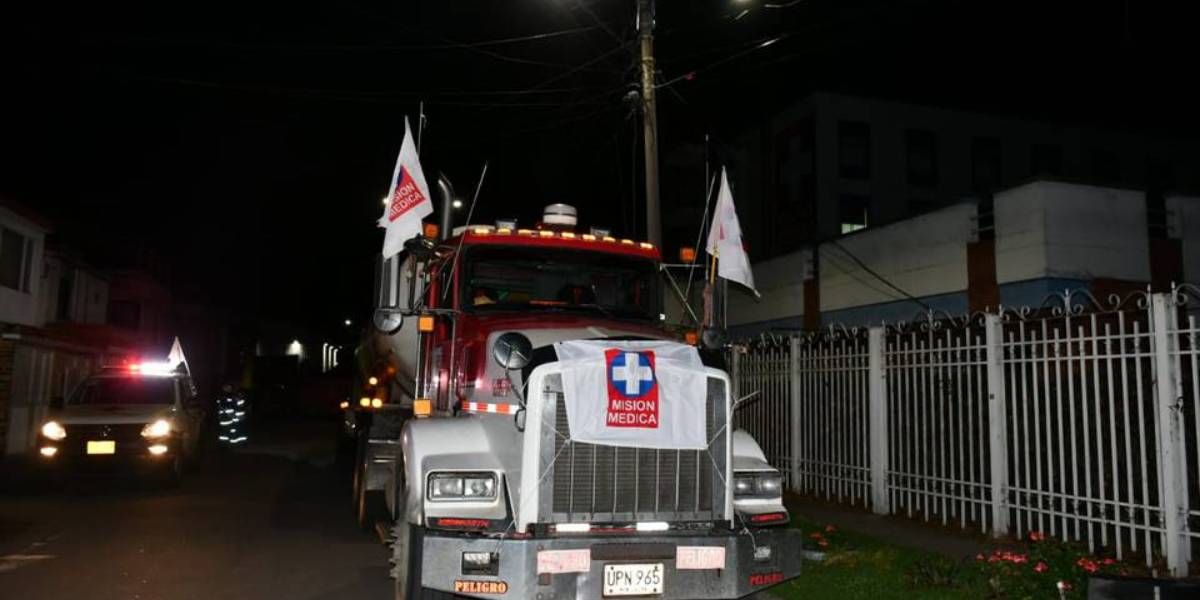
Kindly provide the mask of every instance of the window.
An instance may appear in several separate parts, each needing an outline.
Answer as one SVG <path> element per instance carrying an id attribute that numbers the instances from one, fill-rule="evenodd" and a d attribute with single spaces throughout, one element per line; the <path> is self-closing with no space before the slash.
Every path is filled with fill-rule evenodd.
<path id="1" fill-rule="evenodd" d="M 933 132 L 924 130 L 906 130 L 908 184 L 918 186 L 934 186 L 939 183 L 937 137 Z"/>
<path id="2" fill-rule="evenodd" d="M 859 122 L 844 122 L 839 122 L 838 136 L 839 168 L 840 177 L 861 180 L 869 179 L 871 174 L 871 149 L 870 128 L 868 124 Z"/>
<path id="3" fill-rule="evenodd" d="M 575 250 L 480 246 L 469 249 L 466 256 L 463 304 L 472 312 L 534 311 L 596 314 L 612 318 L 657 319 L 660 310 L 658 280 L 653 263 L 644 259 Z"/>
<path id="4" fill-rule="evenodd" d="M 849 194 L 843 194 L 840 198 L 840 225 L 842 234 L 847 234 L 866 228 L 869 224 L 869 215 L 870 199 L 864 196 Z"/>
<path id="5" fill-rule="evenodd" d="M 1062 175 L 1062 148 L 1056 145 L 1048 144 L 1035 144 L 1031 147 L 1030 158 L 1030 174 L 1035 177 L 1041 176 L 1058 177 Z"/>
<path id="6" fill-rule="evenodd" d="M 1001 185 L 1001 149 L 1000 140 L 996 138 L 978 137 L 972 140 L 972 183 L 975 191 L 983 193 L 991 192 Z"/>
<path id="7" fill-rule="evenodd" d="M 175 383 L 173 379 L 147 376 L 123 376 L 121 377 L 99 377 L 88 380 L 76 390 L 68 404 L 73 406 L 80 405 L 86 406 L 145 405 L 166 405 L 173 404 L 175 400 Z"/>
<path id="8" fill-rule="evenodd" d="M 64 275 L 61 277 L 58 292 L 56 318 L 60 321 L 68 321 L 71 317 L 71 305 L 73 293 L 73 287 L 74 277 L 67 274 L 73 275 L 72 269 L 64 268 Z"/>
<path id="9" fill-rule="evenodd" d="M 11 229 L 4 227 L 0 227 L 0 285 L 19 291 L 29 292 L 30 288 L 30 281 L 32 269 L 33 240 Z"/>

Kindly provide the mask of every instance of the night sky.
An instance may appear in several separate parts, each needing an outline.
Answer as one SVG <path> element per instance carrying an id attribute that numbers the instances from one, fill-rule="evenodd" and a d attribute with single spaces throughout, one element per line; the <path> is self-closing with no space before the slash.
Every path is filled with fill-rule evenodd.
<path id="1" fill-rule="evenodd" d="M 0 191 L 51 216 L 62 239 L 102 266 L 120 265 L 137 256 L 156 256 L 178 297 L 322 327 L 368 312 L 372 264 L 383 235 L 374 225 L 408 115 L 416 126 L 418 101 L 424 101 L 429 124 L 423 135 L 422 160 L 431 184 L 441 170 L 469 197 L 484 161 L 491 161 L 478 209 L 480 220 L 514 214 L 529 222 L 544 203 L 567 202 L 579 205 L 583 222 L 610 225 L 621 234 L 642 237 L 640 121 L 624 98 L 637 78 L 632 0 L 486 0 L 295 3 L 217 2 L 9 6 L 0 22 L 5 80 Z M 1182 16 L 1134 2 L 978 2 L 863 0 L 812 0 L 773 10 L 755 2 L 659 0 L 657 27 L 660 82 L 675 82 L 659 91 L 664 209 L 701 199 L 702 180 L 671 175 L 667 155 L 694 172 L 703 159 L 701 140 L 711 134 L 710 158 L 717 160 L 734 133 L 817 88 L 1015 115 L 1196 138 L 1199 130 L 1192 89 L 1197 54 Z"/>

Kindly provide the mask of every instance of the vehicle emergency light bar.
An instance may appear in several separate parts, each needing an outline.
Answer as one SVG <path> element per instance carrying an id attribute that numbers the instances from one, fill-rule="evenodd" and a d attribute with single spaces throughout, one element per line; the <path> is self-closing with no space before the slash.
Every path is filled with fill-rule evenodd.
<path id="1" fill-rule="evenodd" d="M 127 370 L 131 373 L 150 376 L 169 376 L 177 373 L 178 365 L 170 362 L 141 362 L 137 363 L 131 363 L 126 366 Z"/>
<path id="2" fill-rule="evenodd" d="M 559 231 L 544 229 L 539 230 L 527 229 L 517 229 L 514 233 L 518 236 L 569 239 L 579 239 L 590 242 L 598 242 L 617 243 L 628 246 L 637 246 L 646 250 L 652 250 L 655 246 L 648 242 L 636 242 L 630 239 L 618 239 L 608 235 L 598 236 L 592 233 L 584 234 L 579 234 L 569 231 Z M 479 236 L 496 236 L 513 235 L 514 231 L 505 227 L 495 227 L 488 225 L 478 225 L 469 227 L 469 233 Z"/>

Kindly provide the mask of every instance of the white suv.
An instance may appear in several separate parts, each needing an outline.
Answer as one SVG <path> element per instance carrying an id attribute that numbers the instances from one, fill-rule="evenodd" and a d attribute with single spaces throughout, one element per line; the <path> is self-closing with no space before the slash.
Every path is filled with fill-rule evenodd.
<path id="1" fill-rule="evenodd" d="M 46 468 L 62 471 L 107 473 L 126 472 L 160 475 L 171 485 L 179 482 L 184 461 L 195 457 L 199 449 L 207 411 L 205 404 L 199 399 L 190 376 L 185 371 L 142 364 L 134 364 L 119 368 L 107 368 L 83 381 L 65 402 L 59 402 L 39 431 L 38 460 Z"/>

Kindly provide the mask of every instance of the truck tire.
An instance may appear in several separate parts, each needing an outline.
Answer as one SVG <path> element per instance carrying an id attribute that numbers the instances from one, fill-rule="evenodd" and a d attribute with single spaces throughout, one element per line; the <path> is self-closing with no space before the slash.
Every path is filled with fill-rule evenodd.
<path id="1" fill-rule="evenodd" d="M 465 597 L 446 592 L 420 587 L 422 558 L 421 551 L 425 528 L 404 522 L 397 522 L 394 529 L 393 558 L 394 600 L 453 600 Z"/>
<path id="2" fill-rule="evenodd" d="M 365 485 L 359 494 L 356 510 L 356 519 L 361 529 L 365 531 L 374 531 L 378 522 L 390 523 L 391 519 L 386 504 L 385 493 L 380 490 L 366 490 Z"/>

